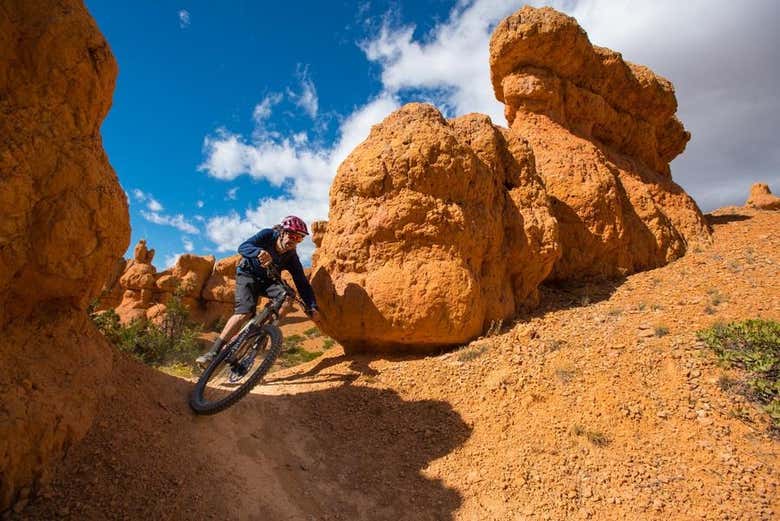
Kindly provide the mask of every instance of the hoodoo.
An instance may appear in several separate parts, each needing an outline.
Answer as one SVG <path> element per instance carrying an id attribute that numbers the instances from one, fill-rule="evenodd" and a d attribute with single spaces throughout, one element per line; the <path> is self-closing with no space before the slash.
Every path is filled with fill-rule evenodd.
<path id="1" fill-rule="evenodd" d="M 111 105 L 117 67 L 109 47 L 80 0 L 35 1 L 6 0 L 0 10 L 0 212 L 0 511 L 25 497 L 47 478 L 48 464 L 84 435 L 93 419 L 102 383 L 110 372 L 112 356 L 109 345 L 90 323 L 84 309 L 117 270 L 118 263 L 130 240 L 127 200 L 101 146 L 100 126 Z"/>

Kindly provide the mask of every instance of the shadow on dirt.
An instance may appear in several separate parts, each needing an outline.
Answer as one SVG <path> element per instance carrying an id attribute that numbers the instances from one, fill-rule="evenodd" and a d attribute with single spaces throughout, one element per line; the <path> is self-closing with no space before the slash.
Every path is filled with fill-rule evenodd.
<path id="1" fill-rule="evenodd" d="M 345 360 L 342 356 L 313 369 L 307 378 L 268 379 L 274 394 L 250 394 L 232 408 L 215 416 L 196 417 L 185 403 L 192 384 L 153 370 L 117 353 L 109 393 L 87 438 L 72 449 L 55 474 L 51 492 L 28 507 L 21 519 L 51 519 L 69 515 L 76 519 L 223 519 L 444 520 L 450 520 L 463 501 L 460 493 L 423 473 L 431 462 L 453 451 L 468 439 L 472 430 L 447 402 L 428 400 L 403 400 L 395 391 L 352 382 L 358 377 L 376 375 L 366 359 L 357 358 L 350 366 L 333 369 L 318 377 L 319 372 Z M 303 385 L 338 380 L 345 385 L 308 391 Z"/>
<path id="2" fill-rule="evenodd" d="M 328 519 L 396 520 L 401 519 L 432 520 L 449 520 L 463 501 L 459 492 L 423 475 L 422 471 L 433 461 L 446 455 L 466 441 L 472 431 L 448 403 L 434 400 L 404 401 L 393 391 L 364 386 L 343 385 L 323 390 L 276 396 L 250 395 L 232 413 L 245 419 L 234 433 L 241 451 L 253 465 L 262 466 L 271 462 L 282 475 L 277 477 L 287 497 L 283 501 L 295 503 L 301 514 Z M 248 481 L 250 495 L 260 497 L 263 488 L 252 491 L 253 479 Z M 278 510 L 272 503 L 270 511 Z"/>
<path id="3" fill-rule="evenodd" d="M 547 313 L 570 308 L 590 305 L 610 298 L 626 280 L 625 276 L 621 278 L 588 282 L 546 283 L 540 286 L 540 303 L 539 307 L 519 315 L 516 320 L 522 321 L 531 318 L 543 316 Z"/>
<path id="4" fill-rule="evenodd" d="M 720 225 L 727 224 L 731 222 L 736 222 L 748 220 L 752 218 L 752 217 L 748 215 L 738 214 L 728 214 L 718 215 L 706 214 L 705 216 L 707 220 L 710 225 Z"/>

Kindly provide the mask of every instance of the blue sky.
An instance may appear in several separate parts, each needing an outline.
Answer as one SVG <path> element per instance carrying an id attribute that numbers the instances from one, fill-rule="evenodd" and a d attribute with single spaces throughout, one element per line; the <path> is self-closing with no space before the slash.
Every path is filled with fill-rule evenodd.
<path id="1" fill-rule="evenodd" d="M 85 0 L 118 60 L 120 69 L 113 106 L 102 128 L 105 148 L 130 201 L 132 246 L 143 237 L 157 252 L 154 263 L 161 270 L 183 252 L 222 257 L 232 254 L 243 239 L 292 212 L 308 220 L 327 218 L 327 190 L 339 163 L 368 133 L 370 127 L 406 101 L 426 101 L 436 104 L 448 117 L 477 111 L 489 114 L 497 124 L 506 124 L 489 83 L 487 40 L 494 25 L 524 3 L 503 0 L 443 1 L 297 2 L 294 7 L 287 3 L 250 1 L 200 2 L 165 0 L 127 2 Z M 622 52 L 625 58 L 649 66 L 675 83 L 680 108 L 677 113 L 694 136 L 685 153 L 672 163 L 673 177 L 707 210 L 727 204 L 742 204 L 752 181 L 764 181 L 780 192 L 780 105 L 777 94 L 780 40 L 774 31 L 780 20 L 780 2 L 751 0 L 738 10 L 726 1 L 561 0 L 531 3 L 554 6 L 576 17 L 594 42 Z M 307 241 L 300 247 L 303 259 L 309 258 L 314 245 Z"/>

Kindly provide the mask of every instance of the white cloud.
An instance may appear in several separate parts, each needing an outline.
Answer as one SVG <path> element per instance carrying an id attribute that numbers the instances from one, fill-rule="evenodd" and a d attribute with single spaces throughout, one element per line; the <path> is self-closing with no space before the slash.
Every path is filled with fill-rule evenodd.
<path id="1" fill-rule="evenodd" d="M 239 244 L 258 231 L 277 223 L 286 215 L 298 215 L 310 224 L 314 220 L 327 219 L 329 188 L 338 166 L 355 147 L 368 136 L 371 126 L 380 121 L 399 106 L 397 99 L 386 94 L 369 102 L 341 122 L 340 138 L 331 148 L 319 149 L 311 147 L 306 139 L 280 140 L 268 139 L 264 141 L 249 143 L 240 136 L 221 130 L 217 136 L 206 138 L 204 147 L 207 157 L 200 169 L 214 177 L 228 181 L 246 173 L 256 179 L 264 179 L 277 186 L 285 185 L 287 194 L 281 197 L 261 199 L 257 207 L 246 211 L 242 217 L 235 212 L 209 219 L 206 226 L 206 235 L 217 245 L 218 251 L 234 251 Z M 298 247 L 303 262 L 308 262 L 313 246 L 308 239 Z"/>
<path id="2" fill-rule="evenodd" d="M 408 89 L 425 89 L 443 92 L 444 104 L 452 108 L 456 115 L 472 112 L 486 113 L 498 124 L 506 125 L 502 105 L 494 98 L 489 74 L 489 40 L 493 28 L 500 20 L 518 9 L 523 4 L 496 0 L 484 0 L 473 2 L 459 2 L 451 12 L 447 21 L 436 26 L 423 42 L 414 39 L 414 26 L 393 27 L 389 22 L 385 22 L 374 39 L 363 42 L 361 46 L 369 60 L 379 63 L 382 67 L 381 77 L 384 89 L 392 94 Z"/>
<path id="3" fill-rule="evenodd" d="M 173 253 L 165 256 L 164 261 L 164 269 L 169 269 L 173 268 L 178 261 L 182 254 L 183 253 Z"/>
<path id="4" fill-rule="evenodd" d="M 178 12 L 178 16 L 180 28 L 184 29 L 190 26 L 191 21 L 190 12 L 185 9 L 183 9 Z"/>
<path id="5" fill-rule="evenodd" d="M 156 200 L 150 195 L 148 196 L 147 207 L 148 209 L 153 212 L 159 212 L 163 210 L 163 206 Z"/>
<path id="6" fill-rule="evenodd" d="M 199 199 L 196 203 L 197 208 L 203 208 L 205 204 L 204 201 L 200 200 Z"/>
<path id="7" fill-rule="evenodd" d="M 288 94 L 295 103 L 301 108 L 313 119 L 317 118 L 318 110 L 318 98 L 315 86 L 308 73 L 308 68 L 299 66 L 297 71 L 297 75 L 300 83 L 300 95 L 288 89 Z"/>
<path id="8" fill-rule="evenodd" d="M 150 212 L 142 210 L 140 213 L 146 220 L 155 224 L 162 225 L 171 226 L 189 234 L 195 234 L 199 233 L 199 229 L 185 219 L 183 215 L 179 214 L 172 216 L 160 214 L 156 212 Z"/>
<path id="9" fill-rule="evenodd" d="M 193 241 L 186 237 L 182 237 L 182 241 L 184 248 L 186 252 L 191 252 L 194 250 L 194 246 Z"/>
<path id="10" fill-rule="evenodd" d="M 146 200 L 146 196 L 142 190 L 135 188 L 132 192 L 135 199 L 139 202 L 143 202 Z"/>
<path id="11" fill-rule="evenodd" d="M 256 105 L 253 111 L 253 118 L 256 124 L 259 125 L 265 120 L 271 117 L 273 107 L 282 101 L 282 95 L 277 93 L 272 93 L 264 98 L 261 102 Z"/>
<path id="12" fill-rule="evenodd" d="M 226 198 L 229 200 L 235 200 L 237 196 L 237 192 L 239 189 L 239 187 L 234 187 L 230 189 L 229 189 L 226 194 Z"/>

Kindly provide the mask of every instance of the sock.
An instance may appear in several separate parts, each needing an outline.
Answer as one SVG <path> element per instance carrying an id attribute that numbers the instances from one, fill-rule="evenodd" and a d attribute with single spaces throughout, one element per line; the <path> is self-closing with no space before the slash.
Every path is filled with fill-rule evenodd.
<path id="1" fill-rule="evenodd" d="M 218 337 L 214 342 L 212 346 L 212 351 L 216 353 L 220 350 L 224 343 L 224 339 L 220 337 Z"/>

